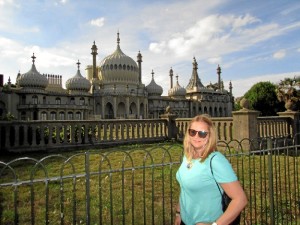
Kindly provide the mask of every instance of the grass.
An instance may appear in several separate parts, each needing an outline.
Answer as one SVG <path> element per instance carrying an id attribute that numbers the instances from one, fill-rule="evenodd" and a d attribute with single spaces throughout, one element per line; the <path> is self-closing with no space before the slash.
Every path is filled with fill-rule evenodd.
<path id="1" fill-rule="evenodd" d="M 58 224 L 62 221 L 66 224 L 109 224 L 173 224 L 171 215 L 174 211 L 174 207 L 178 200 L 179 188 L 175 177 L 182 155 L 182 145 L 167 142 L 155 144 L 122 146 L 100 150 L 96 149 L 92 150 L 87 154 L 83 151 L 64 152 L 60 155 L 50 157 L 44 153 L 27 153 L 19 156 L 28 158 L 13 163 L 14 173 L 7 169 L 0 174 L 0 183 L 13 182 L 17 179 L 25 184 L 0 187 L 0 224 L 14 224 L 15 217 L 14 204 L 18 206 L 19 224 L 32 224 L 32 216 L 37 224 L 46 224 L 46 218 L 49 224 Z M 242 220 L 246 224 L 270 224 L 271 205 L 269 192 L 273 189 L 274 199 L 275 224 L 299 224 L 299 210 L 294 199 L 299 198 L 299 178 L 298 157 L 294 157 L 284 153 L 271 155 L 245 154 L 228 157 L 239 177 L 248 196 L 249 203 L 243 214 Z M 16 156 L 12 155 L 2 156 L 2 161 L 7 162 L 13 160 Z M 89 165 L 89 177 L 85 176 L 85 165 Z M 34 179 L 41 179 L 41 182 L 33 183 L 24 183 Z M 53 178 L 45 184 L 45 178 Z M 273 166 L 270 171 L 270 159 Z M 87 221 L 87 214 L 89 214 L 90 221 Z M 89 193 L 88 201 L 85 193 Z M 91 204 L 87 208 L 87 202 Z"/>

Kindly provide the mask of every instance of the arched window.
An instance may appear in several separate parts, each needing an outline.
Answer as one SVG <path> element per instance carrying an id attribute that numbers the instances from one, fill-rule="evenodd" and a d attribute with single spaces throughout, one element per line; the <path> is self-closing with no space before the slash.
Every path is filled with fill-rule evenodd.
<path id="1" fill-rule="evenodd" d="M 59 115 L 59 120 L 64 120 L 65 119 L 65 115 L 64 112 L 60 112 Z"/>
<path id="2" fill-rule="evenodd" d="M 61 100 L 58 96 L 55 100 L 55 102 L 58 106 L 59 105 L 61 104 Z"/>
<path id="3" fill-rule="evenodd" d="M 75 98 L 72 97 L 70 100 L 70 104 L 73 105 L 75 105 Z"/>
<path id="4" fill-rule="evenodd" d="M 68 112 L 68 120 L 73 120 L 73 113 L 72 112 Z"/>
<path id="5" fill-rule="evenodd" d="M 81 113 L 80 112 L 76 112 L 76 120 L 81 120 Z"/>
<path id="6" fill-rule="evenodd" d="M 85 103 L 85 99 L 82 97 L 81 96 L 79 103 L 81 104 L 79 105 L 84 105 Z"/>
<path id="7" fill-rule="evenodd" d="M 47 120 L 47 113 L 46 112 L 42 112 L 41 115 L 41 120 Z"/>
<path id="8" fill-rule="evenodd" d="M 55 112 L 51 112 L 50 115 L 50 119 L 52 120 L 56 120 L 56 113 Z"/>
<path id="9" fill-rule="evenodd" d="M 33 97 L 32 95 L 32 104 L 37 105 L 38 103 L 38 98 L 35 94 Z"/>

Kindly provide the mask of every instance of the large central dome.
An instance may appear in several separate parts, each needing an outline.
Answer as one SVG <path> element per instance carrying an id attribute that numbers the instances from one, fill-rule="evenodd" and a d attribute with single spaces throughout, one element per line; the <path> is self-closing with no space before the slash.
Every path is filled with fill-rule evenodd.
<path id="1" fill-rule="evenodd" d="M 100 64 L 99 79 L 101 81 L 105 84 L 113 82 L 114 83 L 139 84 L 139 72 L 137 64 L 132 58 L 128 56 L 123 53 L 120 47 L 120 41 L 119 34 L 118 32 L 117 44 L 117 48 L 114 53 L 104 58 Z"/>

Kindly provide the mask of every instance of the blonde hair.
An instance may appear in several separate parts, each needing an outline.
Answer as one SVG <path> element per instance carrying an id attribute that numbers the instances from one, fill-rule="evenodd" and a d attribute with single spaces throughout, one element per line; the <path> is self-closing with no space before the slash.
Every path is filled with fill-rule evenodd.
<path id="1" fill-rule="evenodd" d="M 187 158 L 188 161 L 191 161 L 193 156 L 194 148 L 191 144 L 190 141 L 190 137 L 188 133 L 188 131 L 193 123 L 196 122 L 203 122 L 207 124 L 208 126 L 208 133 L 209 131 L 208 141 L 205 147 L 203 155 L 200 161 L 200 162 L 204 162 L 204 161 L 208 156 L 210 153 L 216 150 L 217 141 L 216 140 L 216 134 L 215 127 L 209 115 L 205 114 L 201 114 L 203 115 L 198 115 L 191 120 L 187 128 L 184 138 L 184 143 L 183 141 L 184 149 L 184 153 Z"/>

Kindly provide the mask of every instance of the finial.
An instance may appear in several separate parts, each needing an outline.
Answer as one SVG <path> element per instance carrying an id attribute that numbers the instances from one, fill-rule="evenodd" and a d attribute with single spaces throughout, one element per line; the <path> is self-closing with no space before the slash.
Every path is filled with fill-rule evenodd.
<path id="1" fill-rule="evenodd" d="M 118 30 L 117 37 L 117 43 L 119 46 L 120 43 L 119 32 Z"/>
<path id="2" fill-rule="evenodd" d="M 154 73 L 153 68 L 151 73 L 152 75 L 152 79 L 154 79 Z"/>
<path id="3" fill-rule="evenodd" d="M 35 58 L 37 57 L 34 56 L 34 52 L 32 58 L 31 56 L 33 64 L 35 63 Z"/>
<path id="4" fill-rule="evenodd" d="M 81 62 L 80 64 L 79 59 L 77 63 L 76 63 L 79 71 L 80 68 L 80 66 Z"/>
<path id="5" fill-rule="evenodd" d="M 177 84 L 178 82 L 178 73 L 176 76 Z"/>
<path id="6" fill-rule="evenodd" d="M 198 69 L 197 65 L 198 67 L 198 65 L 195 57 L 193 57 L 193 65 L 194 69 Z"/>
<path id="7" fill-rule="evenodd" d="M 221 72 L 221 68 L 218 63 L 217 72 L 219 75 Z"/>

